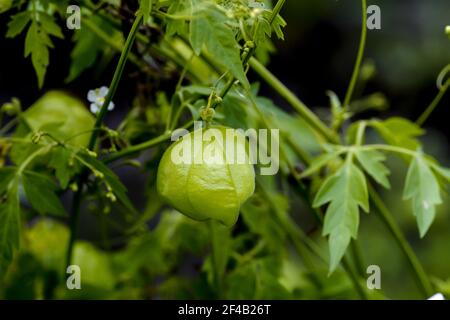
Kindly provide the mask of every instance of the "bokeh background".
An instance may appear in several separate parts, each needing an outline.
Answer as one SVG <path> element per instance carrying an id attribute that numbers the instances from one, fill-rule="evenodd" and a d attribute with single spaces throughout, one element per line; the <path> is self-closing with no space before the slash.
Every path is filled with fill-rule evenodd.
<path id="1" fill-rule="evenodd" d="M 381 6 L 382 29 L 369 31 L 366 56 L 376 68 L 376 74 L 366 87 L 363 94 L 382 92 L 386 96 L 390 106 L 387 111 L 369 111 L 358 116 L 386 118 L 395 114 L 415 120 L 437 94 L 436 78 L 441 69 L 450 62 L 450 42 L 444 32 L 445 26 L 450 24 L 450 0 L 381 0 L 367 2 Z M 319 112 L 328 106 L 327 90 L 332 90 L 342 97 L 350 78 L 357 50 L 360 33 L 360 3 L 355 0 L 312 0 L 306 1 L 288 0 L 282 13 L 288 24 L 285 31 L 286 41 L 275 41 L 276 50 L 269 64 L 270 69 L 309 106 Z M 388 205 L 393 211 L 429 274 L 449 281 L 440 284 L 450 292 L 450 200 L 445 196 L 444 204 L 438 207 L 437 217 L 428 234 L 423 240 L 419 239 L 415 220 L 410 209 L 410 203 L 401 201 L 401 192 L 384 192 Z M 414 281 L 400 251 L 375 215 L 363 215 L 360 234 L 366 263 L 380 265 L 382 272 L 382 288 L 389 292 L 391 297 L 417 297 Z M 24 106 L 28 106 L 41 95 L 30 60 L 23 58 L 23 35 L 13 40 L 0 37 L 0 104 L 8 101 L 13 97 L 19 97 Z M 43 91 L 62 88 L 84 99 L 88 90 L 109 84 L 115 64 L 106 64 L 102 73 L 92 69 L 73 82 L 66 84 L 72 46 L 71 40 L 55 40 L 55 50 L 51 50 L 50 64 Z M 423 138 L 426 151 L 435 156 L 446 166 L 450 166 L 450 150 L 449 146 L 450 128 L 449 123 L 450 93 L 426 123 L 427 135 Z M 135 88 L 133 81 L 124 81 L 120 86 L 115 100 L 116 110 L 108 116 L 107 123 L 114 127 L 130 108 Z M 120 172 L 121 177 L 130 190 L 130 196 L 138 206 L 144 206 L 138 192 L 145 183 L 146 177 L 136 170 L 128 169 Z M 406 170 L 401 161 L 391 159 L 390 163 L 392 171 L 392 190 L 402 190 Z M 85 213 L 82 218 L 82 238 L 96 240 L 95 224 Z M 262 94 L 271 98 L 279 105 L 289 109 L 270 89 L 262 84 Z M 0 34 L 5 35 L 9 14 L 2 14 L 0 18 Z M 133 66 L 128 66 L 125 72 L 131 74 L 135 71 Z M 250 74 L 253 80 L 257 79 L 254 74 Z"/>

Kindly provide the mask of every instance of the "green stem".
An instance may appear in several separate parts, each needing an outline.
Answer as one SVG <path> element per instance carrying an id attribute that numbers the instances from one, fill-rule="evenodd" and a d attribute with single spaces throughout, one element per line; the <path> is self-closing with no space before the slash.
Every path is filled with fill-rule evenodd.
<path id="1" fill-rule="evenodd" d="M 222 273 L 220 269 L 218 255 L 221 255 L 220 248 L 221 244 L 217 242 L 216 235 L 215 225 L 213 220 L 209 220 L 208 223 L 210 233 L 211 247 L 212 252 L 211 253 L 211 262 L 213 271 L 215 290 L 216 288 L 216 297 L 220 299 L 222 296 L 223 289 L 222 291 L 223 284 L 222 286 Z"/>
<path id="2" fill-rule="evenodd" d="M 425 298 L 430 297 L 433 293 L 432 286 L 423 267 L 397 224 L 394 218 L 381 199 L 374 188 L 369 184 L 368 186 L 371 197 L 371 201 L 379 214 L 382 220 L 388 228 L 405 255 L 410 266 L 414 272 L 415 279 Z"/>
<path id="3" fill-rule="evenodd" d="M 446 93 L 450 86 L 450 80 L 447 80 L 445 84 L 443 86 L 439 91 L 437 95 L 431 103 L 421 115 L 416 122 L 417 125 L 422 126 L 426 121 L 439 104 Z"/>
<path id="4" fill-rule="evenodd" d="M 356 240 L 352 240 L 350 244 L 350 247 L 355 265 L 358 273 L 362 278 L 366 275 L 364 265 L 365 267 L 365 265 L 362 252 L 360 245 Z"/>
<path id="5" fill-rule="evenodd" d="M 17 175 L 20 175 L 33 160 L 37 157 L 50 151 L 53 146 L 54 148 L 55 144 L 52 144 L 45 147 L 42 147 L 33 152 L 33 153 L 24 160 L 18 168 L 17 171 Z"/>
<path id="6" fill-rule="evenodd" d="M 308 123 L 312 127 L 316 130 L 322 135 L 329 141 L 335 143 L 339 143 L 339 139 L 337 137 L 315 114 L 301 101 L 277 78 L 265 67 L 257 60 L 254 57 L 249 60 L 250 67 L 268 84 L 298 112 Z"/>
<path id="7" fill-rule="evenodd" d="M 295 109 L 299 108 L 299 110 L 308 123 L 310 125 L 314 128 L 330 143 L 337 143 L 336 140 L 337 140 L 321 120 L 316 117 L 303 103 L 299 101 L 293 93 L 262 65 L 255 59 L 250 59 L 250 65 L 269 85 Z M 423 279 L 424 284 L 420 287 L 427 287 L 426 282 L 430 281 L 426 278 L 426 274 L 420 272 L 423 268 L 420 263 L 414 252 L 410 247 L 409 251 L 403 242 L 397 240 L 399 246 L 405 254 L 412 269 L 418 279 Z M 387 226 L 392 233 L 403 235 L 394 219 Z M 385 207 L 383 202 L 381 200 L 374 202 L 374 205 L 377 210 L 390 214 L 389 210 Z M 372 189 L 370 193 L 371 197 L 374 198 L 381 199 L 375 189 Z"/>
<path id="8" fill-rule="evenodd" d="M 157 145 L 170 139 L 173 131 L 168 131 L 163 134 L 155 138 L 139 144 L 128 147 L 117 152 L 107 156 L 103 161 L 105 163 L 110 163 L 114 161 L 118 160 L 127 156 L 129 156 L 148 149 Z M 182 128 L 186 129 L 191 127 L 194 121 L 192 120 L 185 124 Z"/>
<path id="9" fill-rule="evenodd" d="M 122 150 L 112 154 L 106 157 L 103 161 L 105 163 L 110 163 L 117 160 L 125 157 L 131 155 L 135 154 L 143 150 L 145 150 L 166 141 L 170 139 L 171 135 L 171 132 L 167 132 L 155 138 L 140 144 L 134 145 Z"/>
<path id="10" fill-rule="evenodd" d="M 361 298 L 367 300 L 368 298 L 358 279 L 358 277 L 348 263 L 343 263 L 344 270 L 349 276 L 354 285 L 357 292 Z M 307 203 L 308 207 L 312 209 L 313 215 L 317 218 L 320 225 L 323 225 L 323 220 L 321 212 L 317 209 L 312 206 L 312 202 L 310 198 L 308 193 L 302 191 L 301 195 Z M 250 92 L 247 92 L 248 95 L 253 107 L 260 117 L 266 128 L 271 128 L 270 124 L 261 111 L 258 107 L 255 100 L 253 96 Z M 299 187 L 303 189 L 303 185 L 301 181 L 295 173 L 296 172 L 289 160 L 286 156 L 284 149 L 280 147 L 280 154 L 281 158 L 284 158 L 288 165 L 289 169 L 294 177 L 295 177 Z M 293 232 L 293 228 L 286 228 L 287 231 L 291 238 L 296 235 L 298 235 L 298 232 Z M 299 254 L 303 255 L 303 246 L 295 249 L 300 249 Z M 280 142 L 280 146 L 282 145 Z"/>
<path id="11" fill-rule="evenodd" d="M 66 253 L 66 267 L 71 265 L 72 258 L 75 241 L 78 233 L 79 219 L 81 203 L 83 185 L 78 183 L 78 189 L 75 193 L 72 202 L 72 206 L 69 224 L 70 232 L 68 247 Z M 85 180 L 87 175 L 85 170 L 80 177 L 80 181 Z"/>
<path id="12" fill-rule="evenodd" d="M 347 257 L 345 256 L 344 256 L 341 263 L 344 269 L 350 276 L 356 290 L 359 296 L 364 300 L 369 300 L 369 298 L 366 291 L 360 281 L 357 274 L 350 264 Z"/>
<path id="13" fill-rule="evenodd" d="M 109 105 L 117 89 L 119 81 L 121 77 L 128 57 L 139 27 L 143 19 L 143 15 L 139 15 L 134 22 L 126 41 L 112 80 L 108 93 L 97 117 L 91 137 L 87 148 L 91 150 L 95 147 L 100 128 L 107 111 Z M 72 204 L 72 210 L 69 223 L 70 229 L 70 236 L 67 250 L 66 261 L 66 266 L 70 266 L 71 262 L 74 244 L 77 236 L 81 203 L 84 186 L 88 178 L 89 174 L 88 170 L 83 170 L 78 179 L 78 190 L 75 192 Z"/>
<path id="14" fill-rule="evenodd" d="M 304 104 L 269 71 L 254 58 L 250 58 L 249 63 L 253 70 L 257 73 L 282 97 L 298 112 L 305 118 L 307 122 L 321 134 L 328 142 L 335 143 L 339 143 L 339 138 L 335 136 L 331 130 L 313 113 L 308 108 L 305 104 Z M 421 265 L 411 248 L 407 249 L 408 245 L 407 242 L 403 245 L 399 244 L 411 265 L 417 266 L 413 269 L 417 278 L 425 278 L 424 282 L 427 283 L 426 275 L 419 276 Z M 372 198 L 377 198 L 381 201 L 375 202 L 374 206 L 378 209 L 383 208 L 387 210 L 383 212 L 390 214 L 390 213 L 374 189 L 371 193 Z M 388 226 L 391 232 L 396 233 L 403 236 L 398 226 L 393 219 Z M 141 148 L 135 147 L 132 153 L 146 149 L 145 144 Z M 350 86 L 354 88 L 350 90 L 348 90 L 349 101 L 350 100 L 354 89 L 355 84 Z M 167 52 L 162 52 L 161 55 L 171 58 L 171 55 Z M 364 24 L 362 38 L 365 37 L 366 27 Z M 143 36 L 139 34 L 139 39 L 143 41 L 146 40 Z M 363 20 L 366 20 L 366 13 L 364 12 Z M 131 153 L 124 151 L 123 155 L 127 155 Z M 363 6 L 365 6 L 365 1 L 363 1 Z M 360 67 L 354 69 L 358 71 Z M 361 48 L 362 42 L 361 40 L 360 46 Z M 352 78 L 353 78 L 357 79 L 357 76 Z M 356 82 L 356 80 L 351 82 Z"/>
<path id="15" fill-rule="evenodd" d="M 343 105 L 345 109 L 347 109 L 351 101 L 353 94 L 359 75 L 362 61 L 364 54 L 366 42 L 367 32 L 367 7 L 366 0 L 361 0 L 362 10 L 362 26 L 360 42 L 357 57 L 352 75 L 352 77 L 346 93 L 344 103 Z"/>
<path id="16" fill-rule="evenodd" d="M 285 3 L 285 0 L 278 0 L 272 12 L 272 14 L 269 20 L 269 23 L 272 24 L 280 12 Z"/>
<path id="17" fill-rule="evenodd" d="M 19 117 L 17 117 L 13 119 L 12 120 L 5 124 L 5 126 L 0 129 L 0 136 L 2 136 L 6 134 L 7 132 L 17 124 L 19 123 Z"/>
<path id="18" fill-rule="evenodd" d="M 94 23 L 90 20 L 86 18 L 83 22 L 83 25 L 87 27 L 94 34 L 108 45 L 115 50 L 119 52 L 123 52 L 124 47 L 118 42 L 114 40 L 111 36 L 106 33 Z M 144 64 L 140 62 L 137 56 L 132 53 L 130 53 L 128 57 L 129 61 L 136 65 L 137 67 L 144 68 Z"/>
<path id="19" fill-rule="evenodd" d="M 109 88 L 108 93 L 98 115 L 94 126 L 94 130 L 92 134 L 89 142 L 88 149 L 94 149 L 98 135 L 98 130 L 101 126 L 104 118 L 108 110 L 108 107 L 113 98 L 118 87 L 119 82 L 123 73 L 124 68 L 136 36 L 139 27 L 143 20 L 143 16 L 139 15 L 134 22 L 131 29 L 126 41 L 121 55 Z"/>
<path id="20" fill-rule="evenodd" d="M 269 23 L 271 26 L 273 22 L 278 15 L 282 8 L 285 2 L 285 0 L 278 0 L 273 10 L 269 19 Z M 223 99 L 232 87 L 236 80 L 236 78 L 235 77 L 231 77 L 225 85 L 220 92 L 218 96 Z M 248 50 L 244 52 L 242 59 L 242 63 L 245 67 L 248 64 L 256 50 L 256 49 L 257 48 L 254 47 L 250 48 L 245 48 Z M 211 107 L 215 107 L 217 105 L 212 105 Z"/>

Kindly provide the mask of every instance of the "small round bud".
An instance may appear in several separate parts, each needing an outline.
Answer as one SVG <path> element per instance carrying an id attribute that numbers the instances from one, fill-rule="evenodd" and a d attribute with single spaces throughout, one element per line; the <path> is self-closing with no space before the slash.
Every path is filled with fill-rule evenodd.
<path id="1" fill-rule="evenodd" d="M 255 47 L 255 43 L 252 41 L 246 41 L 245 46 L 246 47 L 252 49 Z"/>
<path id="2" fill-rule="evenodd" d="M 112 202 L 116 202 L 117 199 L 115 195 L 110 191 L 111 192 L 108 192 L 106 193 L 106 197 Z"/>
<path id="3" fill-rule="evenodd" d="M 202 108 L 200 115 L 202 119 L 203 120 L 209 122 L 213 120 L 215 114 L 215 110 L 212 108 L 204 108 L 203 110 Z"/>

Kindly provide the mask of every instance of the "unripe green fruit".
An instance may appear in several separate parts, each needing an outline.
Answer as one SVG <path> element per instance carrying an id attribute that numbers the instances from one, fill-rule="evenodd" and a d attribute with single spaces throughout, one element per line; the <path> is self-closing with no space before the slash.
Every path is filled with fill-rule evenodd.
<path id="1" fill-rule="evenodd" d="M 90 135 L 88 131 L 93 129 L 95 121 L 94 117 L 88 110 L 82 101 L 70 96 L 63 92 L 57 91 L 50 91 L 43 96 L 38 100 L 21 115 L 29 127 L 33 132 L 42 131 L 50 134 L 54 137 L 63 141 L 67 140 L 67 143 L 81 147 L 87 146 Z"/>
<path id="2" fill-rule="evenodd" d="M 211 219 L 220 221 L 227 226 L 231 226 L 236 223 L 241 205 L 253 194 L 255 186 L 255 174 L 253 166 L 249 160 L 247 144 L 244 136 L 232 129 L 237 139 L 230 138 L 225 127 L 215 127 L 204 130 L 199 129 L 188 134 L 170 146 L 163 155 L 159 167 L 157 177 L 157 189 L 160 195 L 171 205 L 180 212 L 193 219 L 202 221 Z M 234 156 L 226 146 L 234 145 Z M 186 161 L 182 163 L 176 158 L 181 155 Z M 188 150 L 188 154 L 183 153 L 183 149 Z"/>

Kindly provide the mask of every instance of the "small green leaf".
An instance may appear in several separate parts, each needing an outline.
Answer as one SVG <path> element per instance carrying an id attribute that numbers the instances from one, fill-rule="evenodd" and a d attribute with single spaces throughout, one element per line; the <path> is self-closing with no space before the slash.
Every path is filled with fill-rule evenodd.
<path id="1" fill-rule="evenodd" d="M 333 116 L 336 117 L 342 113 L 342 105 L 340 100 L 338 96 L 332 91 L 327 91 L 327 94 L 329 98 L 332 112 Z"/>
<path id="2" fill-rule="evenodd" d="M 253 27 L 254 41 L 257 47 L 258 46 L 263 45 L 265 42 L 270 36 L 272 32 L 272 29 L 270 24 L 268 20 L 263 15 L 259 15 L 261 16 L 258 16 L 256 22 Z"/>
<path id="3" fill-rule="evenodd" d="M 40 13 L 39 16 L 39 21 L 42 28 L 49 35 L 51 35 L 61 39 L 65 38 L 64 37 L 60 27 L 55 23 L 53 17 L 45 13 Z"/>
<path id="4" fill-rule="evenodd" d="M 70 82 L 77 78 L 80 74 L 94 65 L 98 58 L 103 62 L 107 62 L 110 58 L 111 52 L 109 47 L 104 45 L 104 43 L 97 34 L 93 32 L 88 28 L 82 28 L 74 33 L 73 41 L 76 43 L 71 53 L 71 62 L 69 74 L 65 81 Z M 122 33 L 116 30 L 107 22 L 97 16 L 84 17 L 84 23 L 94 25 L 106 34 L 113 41 L 120 45 L 124 42 Z M 100 70 L 103 66 L 96 65 Z"/>
<path id="5" fill-rule="evenodd" d="M 71 178 L 73 174 L 77 171 L 77 167 L 75 165 L 72 160 L 72 153 L 69 149 L 62 147 L 54 147 L 52 151 L 49 163 L 49 167 L 54 168 L 56 177 L 59 181 L 62 189 L 66 189 Z"/>
<path id="6" fill-rule="evenodd" d="M 275 32 L 275 33 L 279 39 L 284 40 L 284 34 L 282 30 L 287 24 L 285 20 L 279 15 L 277 15 L 272 23 L 272 27 Z"/>
<path id="7" fill-rule="evenodd" d="M 6 192 L 8 188 L 10 183 L 15 176 L 16 170 L 14 167 L 0 167 L 0 197 L 2 196 L 4 192 Z"/>
<path id="8" fill-rule="evenodd" d="M 11 21 L 8 24 L 8 30 L 6 34 L 7 39 L 8 38 L 13 38 L 20 34 L 31 20 L 31 14 L 29 11 L 25 11 L 17 14 L 11 17 Z"/>
<path id="9" fill-rule="evenodd" d="M 323 167 L 338 157 L 341 153 L 340 151 L 333 151 L 335 152 L 325 153 L 319 156 L 312 160 L 311 164 L 309 166 L 301 175 L 302 178 L 308 177 L 315 173 Z"/>
<path id="10" fill-rule="evenodd" d="M 343 256 L 352 238 L 356 239 L 359 225 L 359 206 L 367 213 L 369 209 L 367 185 L 365 177 L 361 170 L 350 161 L 346 161 L 336 173 L 325 180 L 315 198 L 313 205 L 315 207 L 319 207 L 325 204 L 329 203 L 326 213 L 323 230 L 323 236 L 329 235 L 330 264 L 329 271 L 331 273 L 335 270 Z"/>
<path id="11" fill-rule="evenodd" d="M 13 16 L 8 25 L 7 37 L 11 38 L 15 37 L 23 31 L 30 21 L 31 21 L 25 40 L 25 57 L 31 56 L 32 63 L 36 73 L 39 87 L 42 87 L 49 62 L 49 48 L 53 48 L 53 44 L 49 36 L 53 36 L 59 38 L 63 38 L 63 34 L 60 27 L 54 22 L 54 17 L 41 10 L 37 10 L 35 11 L 25 11 Z"/>
<path id="12" fill-rule="evenodd" d="M 50 39 L 46 33 L 42 31 L 37 22 L 33 22 L 28 30 L 25 42 L 25 57 L 31 55 L 32 63 L 37 75 L 39 87 L 42 87 L 48 64 L 49 64 L 49 52 L 48 47 L 52 48 L 53 46 Z"/>
<path id="13" fill-rule="evenodd" d="M 57 188 L 56 184 L 48 177 L 42 174 L 30 171 L 25 171 L 22 175 L 22 182 L 27 199 L 35 210 L 41 214 L 51 214 L 57 216 L 63 216 L 66 214 L 65 210 L 55 192 Z"/>
<path id="14" fill-rule="evenodd" d="M 230 71 L 232 75 L 242 83 L 245 87 L 249 88 L 249 83 L 245 74 L 240 55 L 240 50 L 233 31 L 227 24 L 229 18 L 214 5 L 199 5 L 198 10 L 196 11 L 190 24 L 190 42 L 196 54 L 200 55 L 202 49 L 205 49 Z"/>
<path id="15" fill-rule="evenodd" d="M 403 196 L 404 200 L 411 199 L 413 212 L 416 217 L 421 237 L 424 237 L 435 217 L 435 206 L 442 203 L 438 181 L 424 158 L 422 153 L 418 152 L 411 163 L 407 174 Z"/>
<path id="16" fill-rule="evenodd" d="M 292 295 L 281 282 L 280 279 L 282 275 L 282 261 L 280 258 L 273 256 L 253 259 L 246 264 L 242 264 L 239 268 L 235 268 L 227 277 L 226 280 L 227 286 L 226 299 L 292 299 Z"/>
<path id="17" fill-rule="evenodd" d="M 148 23 L 150 19 L 152 7 L 153 5 L 153 0 L 140 0 L 140 5 L 139 9 L 138 14 L 142 14 L 144 19 L 144 23 Z"/>
<path id="18" fill-rule="evenodd" d="M 181 0 L 174 0 L 169 7 L 167 13 L 171 15 L 191 15 L 191 5 L 192 5 L 191 1 Z M 167 35 L 170 36 L 177 34 L 184 35 L 187 30 L 187 22 L 183 20 L 179 19 L 168 19 L 167 23 L 166 32 Z"/>
<path id="19" fill-rule="evenodd" d="M 384 121 L 373 121 L 372 124 L 382 137 L 388 144 L 402 147 L 407 148 L 411 150 L 416 150 L 420 146 L 420 142 L 416 138 L 424 134 L 424 130 L 409 120 L 397 117 L 394 117 Z"/>
<path id="20" fill-rule="evenodd" d="M 390 171 L 383 163 L 386 159 L 385 155 L 379 151 L 373 150 L 355 150 L 355 155 L 359 162 L 367 173 L 376 181 L 383 186 L 388 189 L 390 188 L 390 184 L 388 178 Z"/>
<path id="21" fill-rule="evenodd" d="M 433 165 L 432 168 L 438 175 L 449 182 L 450 182 L 450 169 L 441 167 L 442 166 L 437 165 Z"/>
<path id="22" fill-rule="evenodd" d="M 93 157 L 83 152 L 79 152 L 75 154 L 75 157 L 79 159 L 82 164 L 87 165 L 92 169 L 94 169 L 103 174 L 103 178 L 110 187 L 119 200 L 132 212 L 136 212 L 136 210 L 129 199 L 127 195 L 127 190 L 125 186 L 121 183 L 120 179 L 116 176 L 114 172 L 112 171 L 105 165 L 100 161 Z"/>
<path id="23" fill-rule="evenodd" d="M 241 208 L 242 216 L 243 220 L 251 232 L 260 236 L 270 249 L 274 252 L 279 253 L 281 247 L 285 246 L 286 242 L 286 234 L 279 221 L 284 221 L 288 218 L 289 206 L 289 202 L 287 197 L 279 192 L 276 188 L 275 178 L 268 176 L 261 176 L 257 178 L 257 187 L 256 192 Z"/>

